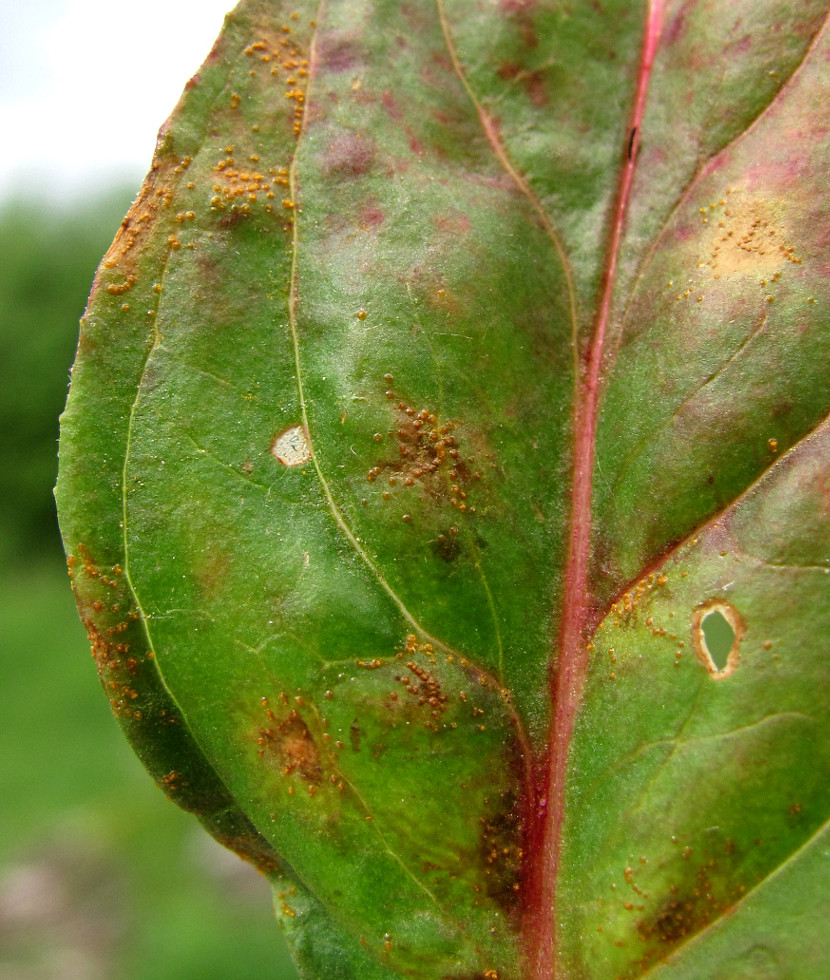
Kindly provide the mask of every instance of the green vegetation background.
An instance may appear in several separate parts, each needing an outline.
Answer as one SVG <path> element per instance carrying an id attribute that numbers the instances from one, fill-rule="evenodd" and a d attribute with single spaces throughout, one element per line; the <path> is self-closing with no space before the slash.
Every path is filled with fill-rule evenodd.
<path id="1" fill-rule="evenodd" d="M 0 654 L 0 980 L 289 980 L 295 976 L 272 912 L 269 888 L 254 870 L 212 842 L 193 818 L 177 810 L 152 783 L 123 739 L 98 684 L 85 635 L 75 612 L 55 519 L 53 498 L 59 414 L 64 403 L 80 318 L 95 268 L 129 204 L 129 193 L 111 193 L 107 198 L 65 209 L 34 210 L 30 204 L 0 204 Z"/>

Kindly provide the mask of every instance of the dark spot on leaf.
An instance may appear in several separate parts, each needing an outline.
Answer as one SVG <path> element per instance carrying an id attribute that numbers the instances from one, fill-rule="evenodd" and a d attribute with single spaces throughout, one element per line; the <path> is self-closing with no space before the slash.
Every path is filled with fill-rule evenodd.
<path id="1" fill-rule="evenodd" d="M 519 883 L 522 851 L 520 809 L 515 794 L 503 794 L 498 801 L 498 806 L 491 815 L 481 820 L 482 828 L 480 839 L 480 856 L 485 872 L 486 892 L 510 917 L 517 915 L 520 904 L 520 892 Z"/>
<path id="2" fill-rule="evenodd" d="M 523 80 L 523 84 L 532 105 L 536 108 L 540 108 L 546 105 L 549 101 L 549 97 L 542 72 L 536 71 L 527 75 Z"/>
<path id="3" fill-rule="evenodd" d="M 406 133 L 409 139 L 409 145 L 412 152 L 419 156 L 423 155 L 425 152 L 425 146 L 414 134 L 410 127 L 406 127 Z"/>
<path id="4" fill-rule="evenodd" d="M 500 0 L 500 6 L 503 11 L 509 14 L 515 14 L 527 12 L 537 5 L 537 0 Z"/>
<path id="5" fill-rule="evenodd" d="M 354 752 L 360 752 L 360 746 L 361 730 L 357 719 L 355 719 L 350 726 L 350 736 L 352 748 Z"/>
<path id="6" fill-rule="evenodd" d="M 459 543 L 457 535 L 441 534 L 434 541 L 430 542 L 431 547 L 436 556 L 449 563 L 455 561 L 461 553 L 461 547 Z"/>
<path id="7" fill-rule="evenodd" d="M 252 864 L 263 874 L 273 873 L 279 870 L 278 858 L 268 842 L 264 839 L 241 813 L 235 814 L 229 810 L 230 819 L 222 815 L 220 824 L 210 828 L 216 840 L 244 860 Z"/>
<path id="8" fill-rule="evenodd" d="M 363 228 L 368 229 L 377 227 L 384 222 L 385 217 L 381 209 L 376 205 L 368 205 L 362 210 L 360 223 Z"/>
<path id="9" fill-rule="evenodd" d="M 500 975 L 494 970 L 491 970 L 483 972 L 478 972 L 474 974 L 466 974 L 462 975 L 456 974 L 443 976 L 440 980 L 492 980 L 497 979 Z"/>
<path id="10" fill-rule="evenodd" d="M 677 878 L 663 896 L 653 896 L 654 905 L 649 900 L 647 887 L 642 890 L 635 888 L 637 906 L 644 902 L 651 907 L 646 915 L 636 922 L 637 933 L 645 945 L 637 966 L 643 970 L 664 959 L 673 949 L 729 913 L 731 907 L 746 894 L 746 888 L 738 875 L 742 856 L 730 839 L 725 847 L 708 852 L 684 848 L 680 853 L 676 868 Z M 630 885 L 633 879 L 626 877 Z"/>
<path id="11" fill-rule="evenodd" d="M 250 216 L 250 212 L 243 212 L 239 207 L 232 207 L 224 213 L 217 223 L 219 228 L 224 229 L 232 228 L 240 224 L 242 221 Z"/>

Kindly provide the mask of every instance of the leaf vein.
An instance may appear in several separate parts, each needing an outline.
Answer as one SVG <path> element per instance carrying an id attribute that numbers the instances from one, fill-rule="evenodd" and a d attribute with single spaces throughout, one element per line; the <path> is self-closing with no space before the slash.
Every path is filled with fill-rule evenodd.
<path id="1" fill-rule="evenodd" d="M 579 358 L 578 325 L 575 290 L 570 262 L 562 240 L 551 218 L 525 178 L 520 174 L 510 159 L 499 136 L 496 126 L 476 94 L 462 66 L 451 35 L 443 0 L 436 0 L 438 15 L 448 53 L 455 72 L 475 109 L 486 137 L 498 161 L 539 218 L 558 256 L 567 285 L 575 384 L 579 383 Z"/>

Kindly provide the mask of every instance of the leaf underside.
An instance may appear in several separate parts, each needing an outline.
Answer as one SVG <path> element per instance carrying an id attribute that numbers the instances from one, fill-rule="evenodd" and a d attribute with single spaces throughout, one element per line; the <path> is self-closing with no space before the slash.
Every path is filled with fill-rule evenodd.
<path id="1" fill-rule="evenodd" d="M 343 979 L 657 980 L 811 980 L 830 972 L 826 933 L 830 738 L 825 696 L 830 678 L 830 421 L 828 293 L 830 43 L 827 0 L 583 0 L 354 0 L 348 4 L 243 0 L 161 133 L 151 173 L 95 277 L 62 426 L 58 503 L 73 584 L 106 694 L 140 757 L 166 793 L 273 880 L 277 909 L 304 976 Z"/>

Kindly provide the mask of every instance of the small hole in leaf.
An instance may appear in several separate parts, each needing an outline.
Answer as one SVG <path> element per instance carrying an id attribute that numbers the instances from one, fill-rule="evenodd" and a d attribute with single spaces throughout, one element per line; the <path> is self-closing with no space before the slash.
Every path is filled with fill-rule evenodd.
<path id="1" fill-rule="evenodd" d="M 735 638 L 735 631 L 730 623 L 719 609 L 714 609 L 703 618 L 701 625 L 705 644 L 709 654 L 719 672 L 726 667 L 728 655 L 733 645 Z"/>
<path id="2" fill-rule="evenodd" d="M 746 625 L 741 615 L 733 605 L 725 600 L 713 597 L 698 605 L 693 611 L 691 619 L 691 640 L 694 651 L 698 659 L 713 679 L 720 680 L 727 678 L 732 674 L 739 661 L 739 651 L 742 639 L 746 630 Z"/>

